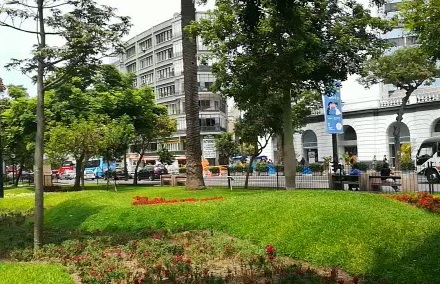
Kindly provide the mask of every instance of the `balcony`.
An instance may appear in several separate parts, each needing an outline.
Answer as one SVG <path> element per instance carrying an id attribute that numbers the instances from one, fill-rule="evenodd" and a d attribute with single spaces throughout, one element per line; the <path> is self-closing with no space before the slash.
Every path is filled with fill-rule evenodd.
<path id="1" fill-rule="evenodd" d="M 200 126 L 200 131 L 201 133 L 212 132 L 226 132 L 226 128 L 218 125 L 214 126 Z M 185 135 L 186 133 L 186 129 L 181 129 L 176 131 L 177 135 Z"/>

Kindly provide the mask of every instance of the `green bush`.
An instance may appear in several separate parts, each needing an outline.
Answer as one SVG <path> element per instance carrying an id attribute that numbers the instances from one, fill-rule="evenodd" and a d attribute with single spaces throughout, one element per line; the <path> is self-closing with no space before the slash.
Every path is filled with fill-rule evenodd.
<path id="1" fill-rule="evenodd" d="M 403 160 L 400 165 L 400 169 L 403 171 L 410 171 L 415 170 L 415 166 L 413 161 L 407 161 L 403 162 Z"/>
<path id="2" fill-rule="evenodd" d="M 179 170 L 179 174 L 186 174 L 186 167 L 180 167 Z"/>
<path id="3" fill-rule="evenodd" d="M 312 172 L 321 172 L 321 174 L 324 170 L 324 165 L 320 163 L 311 163 L 309 166 Z"/>
<path id="4" fill-rule="evenodd" d="M 365 163 L 360 162 L 356 164 L 358 165 L 357 166 L 360 171 L 365 172 L 369 169 L 368 165 Z"/>
<path id="5" fill-rule="evenodd" d="M 375 171 L 380 172 L 382 170 L 383 166 L 383 162 L 378 161 L 374 166 Z"/>
<path id="6" fill-rule="evenodd" d="M 256 170 L 259 172 L 268 172 L 269 169 L 266 164 L 257 164 L 256 166 Z"/>
<path id="7" fill-rule="evenodd" d="M 284 172 L 284 166 L 282 165 L 275 165 L 275 170 L 278 172 Z"/>
<path id="8" fill-rule="evenodd" d="M 296 172 L 301 173 L 303 172 L 304 168 L 305 167 L 301 165 L 297 165 L 296 170 Z"/>
<path id="9" fill-rule="evenodd" d="M 213 174 L 219 174 L 220 172 L 220 168 L 218 167 L 209 167 L 209 171 Z"/>

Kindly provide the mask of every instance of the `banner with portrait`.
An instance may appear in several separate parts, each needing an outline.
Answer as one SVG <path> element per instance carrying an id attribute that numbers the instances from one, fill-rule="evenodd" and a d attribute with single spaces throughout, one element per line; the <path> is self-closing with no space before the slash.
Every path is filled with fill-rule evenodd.
<path id="1" fill-rule="evenodd" d="M 331 89 L 323 95 L 323 101 L 324 113 L 326 128 L 327 133 L 332 134 L 343 134 L 343 125 L 342 106 L 340 90 L 340 83 L 335 83 L 332 89 Z"/>

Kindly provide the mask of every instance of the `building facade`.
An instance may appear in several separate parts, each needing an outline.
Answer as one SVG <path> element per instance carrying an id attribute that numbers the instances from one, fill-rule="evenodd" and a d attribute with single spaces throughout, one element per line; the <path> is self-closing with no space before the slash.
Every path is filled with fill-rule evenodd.
<path id="1" fill-rule="evenodd" d="M 343 112 L 344 133 L 338 135 L 338 155 L 351 152 L 357 155 L 360 161 L 367 162 L 386 159 L 393 165 L 395 161 L 394 152 L 393 128 L 396 122 L 396 116 L 405 92 L 392 85 L 380 84 L 377 91 L 371 91 L 366 99 L 357 102 L 350 99 L 351 89 L 342 87 L 341 91 L 344 103 L 342 108 Z M 403 116 L 403 124 L 401 132 L 401 144 L 407 143 L 411 144 L 412 158 L 413 160 L 422 141 L 428 138 L 440 135 L 440 80 L 436 80 L 431 86 L 421 86 L 411 96 Z M 322 161 L 326 157 L 332 156 L 332 136 L 326 133 L 323 110 L 319 109 L 313 115 L 309 117 L 307 125 L 298 133 L 294 135 L 294 143 L 299 161 L 303 156 L 308 163 Z M 416 44 L 416 37 L 405 30 L 402 25 L 398 25 L 383 36 L 395 45 L 388 52 L 390 53 L 400 48 Z M 377 14 L 381 17 L 390 19 L 398 14 L 400 0 L 391 0 L 377 10 Z"/>
<path id="2" fill-rule="evenodd" d="M 165 147 L 175 155 L 179 165 L 184 165 L 186 160 L 185 151 L 186 122 L 183 65 L 182 46 L 181 20 L 180 14 L 176 13 L 173 18 L 156 25 L 136 36 L 126 42 L 126 51 L 114 64 L 118 66 L 120 70 L 136 74 L 133 85 L 137 87 L 151 86 L 155 94 L 157 103 L 167 107 L 169 115 L 177 121 L 177 131 L 173 137 L 165 141 L 160 141 L 152 144 L 149 151 L 146 155 L 145 162 L 153 164 L 158 161 L 157 151 L 158 147 Z M 214 80 L 211 70 L 212 61 L 202 59 L 203 55 L 209 52 L 198 37 L 197 42 L 198 57 L 198 71 L 199 109 L 200 113 L 199 120 L 201 131 L 201 137 L 203 158 L 208 160 L 211 166 L 218 163 L 218 155 L 214 146 L 215 136 L 227 130 L 227 100 L 210 90 Z M 137 154 L 129 153 L 129 159 L 133 162 L 138 158 Z M 197 12 L 197 19 L 204 17 L 207 13 Z"/>

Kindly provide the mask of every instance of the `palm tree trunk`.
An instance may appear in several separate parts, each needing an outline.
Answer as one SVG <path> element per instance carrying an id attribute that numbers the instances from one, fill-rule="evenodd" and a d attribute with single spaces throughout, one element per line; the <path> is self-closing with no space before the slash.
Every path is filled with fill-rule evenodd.
<path id="1" fill-rule="evenodd" d="M 35 202 L 34 225 L 34 253 L 37 253 L 42 244 L 43 236 L 44 206 L 44 185 L 43 166 L 44 144 L 45 117 L 44 114 L 44 76 L 45 66 L 43 57 L 40 53 L 37 57 L 38 62 L 37 73 L 37 101 L 36 116 L 37 126 L 35 148 L 35 169 L 34 173 L 35 183 Z M 46 40 L 44 16 L 43 14 L 44 0 L 37 0 L 37 7 L 39 31 L 39 44 L 38 49 L 41 53 L 46 46 Z"/>
<path id="2" fill-rule="evenodd" d="M 186 112 L 186 122 L 187 126 L 186 133 L 186 146 L 187 168 L 187 176 L 186 187 L 189 189 L 204 189 L 205 187 L 203 176 L 203 171 L 201 161 L 201 154 L 202 156 L 200 134 L 198 97 L 197 78 L 197 51 L 196 38 L 185 31 L 185 27 L 195 20 L 196 11 L 194 1 L 192 0 L 181 0 L 182 37 L 182 44 L 184 75 L 185 108 Z"/>

